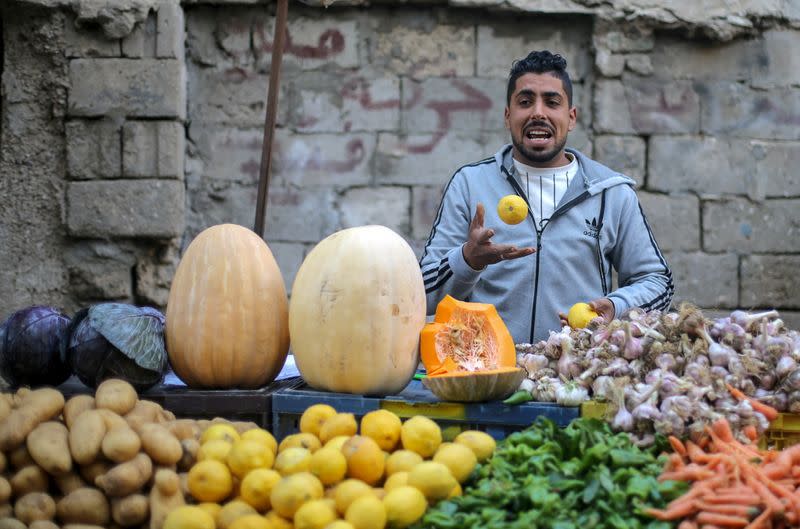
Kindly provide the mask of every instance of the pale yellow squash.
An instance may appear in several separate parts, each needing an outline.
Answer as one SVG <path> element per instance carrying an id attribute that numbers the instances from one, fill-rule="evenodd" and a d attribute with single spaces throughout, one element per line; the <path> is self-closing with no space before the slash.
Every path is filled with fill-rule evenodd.
<path id="1" fill-rule="evenodd" d="M 402 390 L 412 378 L 418 364 L 418 347 L 420 332 L 425 323 L 426 301 L 423 279 L 414 252 L 403 238 L 389 228 L 372 225 L 341 230 L 321 241 L 306 257 L 297 274 L 293 285 L 289 313 L 290 334 L 297 367 L 308 384 L 314 388 L 331 391 L 370 395 L 394 394 Z"/>
<path id="2" fill-rule="evenodd" d="M 222 224 L 205 229 L 191 243 L 180 261 L 171 285 L 166 315 L 166 343 L 170 362 L 175 372 L 190 388 L 256 388 L 273 381 L 285 362 L 289 344 L 288 323 L 288 302 L 283 278 L 276 262 L 266 243 L 251 230 L 238 225 Z"/>

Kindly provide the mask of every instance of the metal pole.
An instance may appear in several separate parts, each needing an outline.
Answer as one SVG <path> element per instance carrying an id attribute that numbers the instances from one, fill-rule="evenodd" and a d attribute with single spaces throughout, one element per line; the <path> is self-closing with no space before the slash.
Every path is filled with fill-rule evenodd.
<path id="1" fill-rule="evenodd" d="M 277 0 L 277 8 L 274 40 L 273 44 L 265 122 L 260 168 L 260 174 L 254 230 L 256 234 L 263 238 L 265 226 L 265 219 L 268 196 L 269 183 L 272 159 L 272 147 L 276 120 L 280 72 L 287 31 L 288 5 L 288 0 Z"/>

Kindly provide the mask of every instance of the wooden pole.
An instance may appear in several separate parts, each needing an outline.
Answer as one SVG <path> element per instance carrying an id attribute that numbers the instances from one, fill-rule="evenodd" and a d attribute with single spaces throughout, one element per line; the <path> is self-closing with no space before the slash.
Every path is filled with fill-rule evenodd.
<path id="1" fill-rule="evenodd" d="M 260 166 L 260 174 L 254 230 L 256 234 L 263 238 L 265 226 L 265 222 L 272 158 L 272 149 L 276 119 L 279 87 L 280 73 L 287 32 L 288 6 L 288 0 L 277 0 L 277 8 L 274 39 L 272 53 L 263 142 Z"/>

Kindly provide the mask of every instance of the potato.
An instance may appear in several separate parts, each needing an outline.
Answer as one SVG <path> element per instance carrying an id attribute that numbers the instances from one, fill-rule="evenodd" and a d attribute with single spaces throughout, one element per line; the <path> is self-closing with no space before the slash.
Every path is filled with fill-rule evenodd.
<path id="1" fill-rule="evenodd" d="M 171 422 L 177 419 L 175 415 L 172 411 L 164 409 L 163 408 L 158 421 L 160 423 L 166 423 Z"/>
<path id="2" fill-rule="evenodd" d="M 54 477 L 54 480 L 58 489 L 62 495 L 66 495 L 79 488 L 86 487 L 88 486 L 81 476 L 74 471 L 63 475 Z"/>
<path id="3" fill-rule="evenodd" d="M 93 485 L 97 477 L 104 474 L 110 470 L 115 465 L 110 461 L 102 457 L 97 460 L 87 465 L 81 466 L 79 470 L 79 474 L 88 484 Z"/>
<path id="4" fill-rule="evenodd" d="M 52 520 L 55 515 L 56 509 L 56 505 L 54 501 L 48 494 L 41 492 L 33 492 L 23 496 L 16 501 L 14 507 L 14 513 L 15 517 L 24 523 L 29 524 L 36 520 Z"/>
<path id="5" fill-rule="evenodd" d="M 67 524 L 62 526 L 62 529 L 107 529 L 103 526 L 95 525 L 91 524 Z"/>
<path id="6" fill-rule="evenodd" d="M 234 421 L 230 423 L 237 431 L 240 435 L 241 434 L 249 430 L 254 429 L 260 428 L 259 425 L 254 422 L 250 421 Z"/>
<path id="7" fill-rule="evenodd" d="M 133 410 L 138 399 L 138 394 L 131 384 L 126 381 L 119 379 L 109 379 L 102 382 L 97 388 L 95 394 L 95 403 L 97 408 L 108 409 L 122 416 Z"/>
<path id="8" fill-rule="evenodd" d="M 43 388 L 28 392 L 20 401 L 19 407 L 13 410 L 6 419 L 0 422 L 0 451 L 9 451 L 23 444 L 29 433 L 40 423 L 52 419 L 60 414 L 64 405 L 64 397 L 59 391 L 52 388 Z"/>
<path id="9" fill-rule="evenodd" d="M 24 386 L 20 386 L 17 390 L 12 396 L 12 406 L 16 407 L 20 405 L 27 395 L 31 393 L 30 387 Z"/>
<path id="10" fill-rule="evenodd" d="M 53 476 L 64 475 L 72 470 L 72 459 L 69 448 L 67 427 L 58 422 L 48 421 L 38 425 L 28 436 L 26 442 L 28 450 L 35 462 L 47 472 Z"/>
<path id="11" fill-rule="evenodd" d="M 183 471 L 188 471 L 197 462 L 197 456 L 200 446 L 199 440 L 194 439 L 184 439 L 180 442 L 182 450 L 182 456 L 177 465 L 177 469 Z"/>
<path id="12" fill-rule="evenodd" d="M 109 471 L 95 479 L 95 484 L 105 492 L 107 496 L 116 497 L 127 496 L 140 490 L 144 485 L 152 477 L 152 462 L 148 455 L 140 452 L 136 457 L 131 460 L 112 467 Z"/>
<path id="13" fill-rule="evenodd" d="M 175 472 L 164 469 L 160 469 L 155 473 L 154 485 L 150 492 L 149 500 L 150 506 L 150 518 L 149 529 L 162 529 L 165 518 L 170 511 L 179 506 L 185 504 L 184 494 L 181 490 L 180 485 L 181 479 Z"/>
<path id="14" fill-rule="evenodd" d="M 121 463 L 134 458 L 143 444 L 135 431 L 126 425 L 125 427 L 116 427 L 107 432 L 102 441 L 102 452 L 108 459 L 116 463 Z"/>
<path id="15" fill-rule="evenodd" d="M 36 464 L 29 451 L 26 444 L 24 443 L 9 452 L 8 459 L 14 469 L 19 470 L 25 467 Z"/>
<path id="16" fill-rule="evenodd" d="M 142 442 L 142 447 L 155 463 L 165 465 L 172 465 L 177 463 L 181 459 L 183 452 L 180 442 L 176 437 L 172 435 L 168 429 L 159 424 L 146 424 L 142 426 L 140 433 Z"/>
<path id="17" fill-rule="evenodd" d="M 160 405 L 154 402 L 146 400 L 138 400 L 134 408 L 123 417 L 131 428 L 138 432 L 139 428 L 144 424 L 152 423 L 156 422 L 160 416 L 162 409 Z"/>
<path id="18" fill-rule="evenodd" d="M 36 520 L 29 525 L 27 529 L 59 529 L 59 526 L 53 522 L 48 520 Z"/>
<path id="19" fill-rule="evenodd" d="M 14 497 L 19 498 L 31 492 L 47 492 L 49 485 L 49 478 L 42 468 L 35 465 L 30 465 L 16 472 L 9 481 L 12 489 L 12 493 Z"/>
<path id="20" fill-rule="evenodd" d="M 126 527 L 143 524 L 149 517 L 149 505 L 148 498 L 142 494 L 133 494 L 122 498 L 114 498 L 111 502 L 111 507 L 112 519 L 121 526 Z"/>
<path id="21" fill-rule="evenodd" d="M 74 421 L 73 427 L 69 430 L 68 439 L 70 452 L 75 462 L 81 465 L 86 465 L 95 461 L 101 450 L 103 439 L 106 433 L 107 429 L 102 413 L 98 410 L 87 410 L 80 414 Z"/>
<path id="22" fill-rule="evenodd" d="M 95 408 L 95 400 L 93 395 L 75 395 L 66 401 L 62 414 L 65 423 L 70 430 L 76 418 L 83 412 Z"/>
<path id="23" fill-rule="evenodd" d="M 89 487 L 85 487 L 74 491 L 60 499 L 57 503 L 56 508 L 57 517 L 63 524 L 86 524 L 104 526 L 110 521 L 110 509 L 108 501 L 105 495 L 98 489 Z"/>
<path id="24" fill-rule="evenodd" d="M 120 427 L 128 426 L 128 424 L 123 417 L 119 415 L 113 411 L 109 409 L 102 408 L 98 408 L 96 411 L 102 416 L 106 426 L 106 429 L 109 430 Z"/>
<path id="25" fill-rule="evenodd" d="M 9 517 L 0 519 L 0 529 L 27 529 L 27 526 L 22 522 L 14 518 Z"/>
<path id="26" fill-rule="evenodd" d="M 12 411 L 12 407 L 10 402 L 6 399 L 0 399 L 0 421 L 4 420 L 10 415 Z"/>
<path id="27" fill-rule="evenodd" d="M 191 439 L 199 439 L 201 434 L 201 430 L 198 425 L 196 420 L 190 419 L 179 419 L 165 424 L 165 426 L 178 440 Z"/>
<path id="28" fill-rule="evenodd" d="M 0 504 L 5 504 L 10 500 L 12 493 L 12 489 L 11 485 L 8 480 L 4 477 L 0 476 Z"/>
<path id="29" fill-rule="evenodd" d="M 0 519 L 5 518 L 13 518 L 14 515 L 13 510 L 13 506 L 9 503 L 0 504 Z"/>

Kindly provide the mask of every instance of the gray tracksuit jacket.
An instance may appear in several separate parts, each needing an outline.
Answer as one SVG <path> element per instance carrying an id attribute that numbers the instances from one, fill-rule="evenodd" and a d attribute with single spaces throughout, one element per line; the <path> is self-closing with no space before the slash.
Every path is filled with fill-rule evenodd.
<path id="1" fill-rule="evenodd" d="M 560 330 L 559 312 L 565 312 L 576 302 L 606 297 L 612 301 L 617 315 L 632 307 L 663 310 L 669 308 L 674 290 L 671 272 L 656 242 L 633 189 L 633 180 L 610 169 L 572 149 L 566 149 L 577 158 L 579 169 L 551 218 L 538 231 L 531 215 L 519 225 L 506 225 L 499 218 L 495 206 L 504 195 L 516 194 L 527 200 L 511 157 L 511 145 L 505 145 L 494 157 L 460 168 L 448 182 L 420 263 L 426 289 L 428 314 L 434 314 L 438 303 L 447 293 L 460 300 L 494 304 L 517 344 L 547 339 L 550 330 Z M 462 247 L 467 240 L 470 223 L 479 202 L 485 206 L 485 227 L 495 229 L 494 243 L 536 248 L 534 255 L 490 265 L 479 271 L 472 269 L 463 258 Z M 618 273 L 618 288 L 611 292 L 612 268 Z"/>

